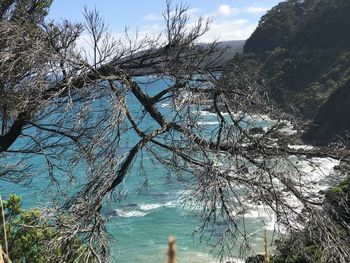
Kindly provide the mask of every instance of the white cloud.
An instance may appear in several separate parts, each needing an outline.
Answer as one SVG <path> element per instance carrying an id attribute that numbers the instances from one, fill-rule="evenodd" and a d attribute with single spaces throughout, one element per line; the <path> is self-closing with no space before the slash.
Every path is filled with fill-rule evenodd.
<path id="1" fill-rule="evenodd" d="M 138 36 L 141 38 L 147 37 L 146 36 L 155 38 L 162 32 L 163 26 L 159 24 L 153 24 L 145 26 L 143 26 L 138 32 Z"/>
<path id="2" fill-rule="evenodd" d="M 154 14 L 153 13 L 145 15 L 142 19 L 148 21 L 158 21 L 163 19 L 163 16 L 158 14 Z M 198 14 L 201 10 L 200 8 L 191 8 L 187 10 L 187 14 L 191 16 L 194 15 Z"/>
<path id="3" fill-rule="evenodd" d="M 192 8 L 188 9 L 187 13 L 190 15 L 194 15 L 199 13 L 201 10 L 200 8 Z"/>
<path id="4" fill-rule="evenodd" d="M 242 14 L 246 13 L 251 14 L 255 14 L 257 15 L 265 13 L 265 12 L 269 9 L 264 7 L 258 6 L 249 6 L 241 8 L 237 8 L 231 7 L 232 6 L 225 4 L 221 4 L 213 14 L 212 12 L 212 16 L 218 18 L 228 17 L 230 16 Z"/>
<path id="5" fill-rule="evenodd" d="M 215 40 L 221 41 L 232 40 L 244 40 L 248 38 L 253 33 L 257 26 L 257 23 L 251 23 L 245 19 L 222 19 L 220 20 L 215 20 L 210 24 L 208 32 L 200 38 L 200 42 L 211 42 Z M 138 31 L 137 35 L 139 40 L 147 36 L 152 38 L 156 38 L 163 32 L 164 28 L 162 24 L 155 23 L 145 26 L 141 27 Z M 195 25 L 194 20 L 187 26 L 190 28 Z M 163 33 L 160 39 L 162 41 L 165 41 L 165 36 Z M 135 35 L 134 31 L 129 33 L 131 37 Z"/>
<path id="6" fill-rule="evenodd" d="M 220 5 L 217 10 L 216 15 L 223 16 L 228 16 L 233 15 L 238 13 L 238 9 L 228 6 L 230 5 L 222 4 L 224 5 Z"/>
<path id="7" fill-rule="evenodd" d="M 241 40 L 248 39 L 257 27 L 257 21 L 251 22 L 248 20 L 240 18 L 240 15 L 247 14 L 261 14 L 267 11 L 267 8 L 262 7 L 258 6 L 251 6 L 239 8 L 235 8 L 231 6 L 226 4 L 221 4 L 217 9 L 211 16 L 215 19 L 210 25 L 210 30 L 201 39 L 206 42 L 210 42 L 217 39 L 220 41 L 231 40 Z"/>
<path id="8" fill-rule="evenodd" d="M 227 40 L 244 40 L 248 38 L 253 33 L 257 26 L 257 24 L 251 24 L 248 20 L 240 19 L 231 20 L 233 19 L 228 19 L 223 21 L 214 21 L 210 26 L 210 30 L 202 38 L 202 42 L 211 42 L 214 40 L 224 41 Z"/>
<path id="9" fill-rule="evenodd" d="M 260 14 L 266 12 L 267 8 L 256 6 L 249 6 L 241 8 L 234 8 L 228 5 L 223 4 L 211 13 L 203 14 L 203 18 L 214 18 L 214 21 L 209 25 L 209 30 L 205 35 L 200 38 L 201 42 L 211 42 L 214 40 L 222 41 L 231 40 L 241 40 L 248 39 L 257 27 L 257 23 L 258 22 L 240 18 L 240 15 L 247 14 Z M 158 38 L 160 33 L 164 32 L 164 24 L 159 20 L 162 20 L 162 16 L 157 14 L 149 14 L 142 18 L 148 21 L 137 30 L 132 29 L 127 33 L 131 40 L 140 40 L 145 37 L 157 39 L 161 41 L 166 41 L 164 33 Z M 202 10 L 198 8 L 193 8 L 188 10 L 188 14 L 191 15 L 188 27 L 194 26 L 196 21 L 201 13 Z M 91 48 L 87 42 L 88 37 L 85 36 L 78 40 L 78 47 L 82 47 L 88 50 L 88 54 L 91 52 Z M 125 34 L 121 32 L 116 32 L 112 35 L 121 41 L 122 44 L 127 44 L 128 40 L 125 38 Z"/>
<path id="10" fill-rule="evenodd" d="M 143 20 L 153 21 L 160 20 L 162 19 L 162 16 L 153 14 L 149 14 L 145 16 L 144 15 Z"/>
<path id="11" fill-rule="evenodd" d="M 255 6 L 237 9 L 232 7 L 228 5 L 220 5 L 211 15 L 205 14 L 204 15 L 205 18 L 214 18 L 214 21 L 210 25 L 209 31 L 205 35 L 201 37 L 201 42 L 211 42 L 214 40 L 224 41 L 227 40 L 241 40 L 248 39 L 252 33 L 253 33 L 257 26 L 257 22 L 251 22 L 246 19 L 240 19 L 238 14 L 248 13 L 252 13 L 256 14 L 267 11 L 266 9 L 261 7 Z M 144 35 L 148 32 L 149 35 L 155 35 L 161 32 L 162 28 L 159 24 L 154 24 L 152 25 L 148 25 L 141 28 L 141 35 Z M 200 13 L 199 9 L 193 8 L 195 9 L 190 9 L 191 18 L 191 22 L 188 27 L 194 26 L 194 22 Z"/>
<path id="12" fill-rule="evenodd" d="M 256 6 L 249 6 L 251 7 L 247 7 L 242 10 L 246 13 L 255 14 L 262 14 L 264 13 L 269 9 L 267 8 Z"/>

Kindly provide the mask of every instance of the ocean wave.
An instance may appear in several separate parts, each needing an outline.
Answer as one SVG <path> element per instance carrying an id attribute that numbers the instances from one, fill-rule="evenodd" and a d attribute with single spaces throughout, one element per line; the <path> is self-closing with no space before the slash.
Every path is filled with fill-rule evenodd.
<path id="1" fill-rule="evenodd" d="M 217 113 L 213 113 L 208 111 L 202 110 L 200 110 L 199 113 L 200 115 L 205 116 L 217 116 Z M 221 115 L 225 116 L 230 114 L 223 112 L 221 112 Z"/>
<path id="2" fill-rule="evenodd" d="M 109 215 L 111 216 L 124 218 L 139 217 L 143 217 L 149 213 L 150 211 L 163 207 L 175 207 L 178 205 L 175 203 L 170 201 L 162 204 L 161 203 L 147 204 L 141 203 L 143 204 L 128 204 L 114 210 Z"/>
<path id="3" fill-rule="evenodd" d="M 297 150 L 299 149 L 306 150 L 310 150 L 314 148 L 313 146 L 307 145 L 288 145 L 289 148 Z"/>
<path id="4" fill-rule="evenodd" d="M 115 209 L 112 214 L 113 216 L 125 218 L 138 217 L 143 217 L 148 214 L 144 212 L 143 211 L 135 210 L 129 210 L 131 211 L 120 209 Z"/>
<path id="5" fill-rule="evenodd" d="M 271 210 L 268 206 L 264 205 L 251 205 L 244 215 L 245 218 L 250 218 L 269 219 L 269 221 L 272 220 L 272 216 Z"/>
<path id="6" fill-rule="evenodd" d="M 211 255 L 206 253 L 191 251 L 184 251 L 180 249 L 179 248 L 178 255 L 178 261 L 181 262 L 188 262 L 189 258 L 191 261 L 191 263 L 218 263 L 220 262 Z M 225 262 L 240 263 L 244 263 L 246 261 L 245 260 L 237 258 L 231 258 L 229 259 L 225 259 L 224 263 Z"/>
<path id="7" fill-rule="evenodd" d="M 219 122 L 217 121 L 202 121 L 204 122 L 200 121 L 196 123 L 199 125 L 219 125 Z"/>
<path id="8" fill-rule="evenodd" d="M 295 159 L 295 164 L 300 172 L 301 171 L 303 175 L 299 178 L 295 179 L 302 181 L 304 186 L 301 190 L 303 195 L 311 200 L 319 201 L 325 197 L 319 192 L 326 189 L 332 185 L 332 176 L 330 176 L 333 172 L 335 166 L 339 164 L 339 161 L 331 158 L 312 158 L 308 160 Z M 277 230 L 281 233 L 285 232 L 283 225 L 279 225 L 275 215 L 270 207 L 262 204 L 253 204 L 248 199 L 246 204 L 245 202 L 246 209 L 243 216 L 247 219 L 257 220 L 264 223 L 264 229 L 271 231 Z M 177 191 L 178 199 L 183 201 L 181 206 L 188 211 L 201 211 L 200 204 L 196 203 L 191 197 L 192 191 L 190 190 Z M 284 193 L 284 197 L 290 207 L 293 207 L 296 211 L 301 213 L 303 208 L 302 202 L 295 196 L 288 191 L 284 192 L 283 189 L 284 185 L 276 180 L 274 185 Z M 310 146 L 305 145 L 294 145 L 298 149 L 302 148 L 310 149 Z"/>
<path id="9" fill-rule="evenodd" d="M 217 114 L 216 113 L 212 113 L 208 111 L 200 110 L 199 113 L 200 115 L 205 116 L 217 116 Z"/>
<path id="10" fill-rule="evenodd" d="M 168 103 L 162 103 L 161 106 L 162 108 L 166 108 L 170 106 L 170 104 Z"/>
<path id="11" fill-rule="evenodd" d="M 140 204 L 139 206 L 141 210 L 146 211 L 148 211 L 156 209 L 162 207 L 162 204 Z"/>
<path id="12" fill-rule="evenodd" d="M 148 211 L 163 207 L 176 207 L 176 204 L 170 201 L 162 204 L 158 203 L 152 204 L 139 204 L 140 210 L 144 211 Z"/>

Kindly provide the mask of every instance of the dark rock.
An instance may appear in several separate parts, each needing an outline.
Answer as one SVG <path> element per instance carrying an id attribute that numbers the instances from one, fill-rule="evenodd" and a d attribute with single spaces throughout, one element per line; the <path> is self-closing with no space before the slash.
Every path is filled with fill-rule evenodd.
<path id="1" fill-rule="evenodd" d="M 254 135 L 259 134 L 263 134 L 265 133 L 263 129 L 264 128 L 258 127 L 254 127 L 250 129 L 249 130 L 249 134 Z"/>
<path id="2" fill-rule="evenodd" d="M 264 261 L 264 255 L 256 255 L 254 256 L 248 257 L 245 261 L 245 263 L 263 263 Z"/>

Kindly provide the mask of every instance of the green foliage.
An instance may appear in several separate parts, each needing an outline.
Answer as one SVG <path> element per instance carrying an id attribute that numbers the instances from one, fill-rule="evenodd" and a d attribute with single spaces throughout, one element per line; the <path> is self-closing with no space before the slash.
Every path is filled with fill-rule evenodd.
<path id="1" fill-rule="evenodd" d="M 8 200 L 3 201 L 6 221 L 6 230 L 8 238 L 9 255 L 12 262 L 26 262 L 35 263 L 58 262 L 84 262 L 84 247 L 78 238 L 72 238 L 69 243 L 60 242 L 56 243 L 55 249 L 48 249 L 49 246 L 54 243 L 53 241 L 60 239 L 60 233 L 54 226 L 50 226 L 50 222 L 46 220 L 39 209 L 23 210 L 21 204 L 21 198 L 16 195 L 10 195 Z M 5 240 L 1 237 L 4 237 L 3 228 L 1 228 L 0 235 L 3 249 L 5 246 Z M 1 219 L 1 225 L 3 223 Z"/>
<path id="2" fill-rule="evenodd" d="M 278 47 L 285 48 L 289 50 L 310 50 L 313 48 L 330 49 L 346 49 L 350 40 L 350 36 L 345 34 L 350 32 L 348 25 L 349 17 L 350 4 L 348 0 L 288 0 L 280 3 L 269 11 L 261 19 L 257 29 L 247 41 L 244 48 L 244 53 L 252 53 L 261 54 L 268 51 L 272 51 Z"/>
<path id="3" fill-rule="evenodd" d="M 329 200 L 331 195 L 337 195 L 338 198 L 342 198 L 342 195 L 349 193 L 350 193 L 350 188 L 349 183 L 350 185 L 350 179 L 347 179 L 342 182 L 337 186 L 331 188 L 326 192 L 326 196 L 327 200 Z"/>
<path id="4" fill-rule="evenodd" d="M 350 21 L 350 1 L 346 0 L 289 0 L 280 3 L 269 11 L 261 20 L 257 29 L 247 41 L 244 48 L 244 53 L 254 53 L 256 58 L 261 64 L 261 70 L 265 75 L 271 98 L 286 110 L 298 110 L 305 118 L 314 118 L 319 108 L 335 90 L 350 78 Z"/>
<path id="5" fill-rule="evenodd" d="M 36 24 L 40 23 L 47 14 L 50 7 L 53 1 L 53 0 L 6 0 L 4 1 L 0 1 L 0 15 L 1 19 L 12 21 L 18 20 L 21 23 L 28 23 Z"/>
<path id="6" fill-rule="evenodd" d="M 343 144 L 349 146 L 350 144 L 348 133 L 350 129 L 350 116 L 348 113 L 350 110 L 350 79 L 343 84 L 337 84 L 337 89 L 332 93 L 324 104 L 320 107 L 316 116 L 314 119 L 314 125 L 304 134 L 304 138 L 306 141 L 315 142 L 319 144 L 326 144 L 334 140 L 341 138 Z"/>
<path id="7" fill-rule="evenodd" d="M 331 188 L 327 191 L 325 195 L 326 199 L 325 198 L 324 206 L 326 210 L 330 215 L 333 219 L 336 222 L 346 231 L 348 230 L 346 226 L 350 224 L 350 218 L 349 209 L 350 203 L 349 199 L 350 195 L 350 177 L 344 181 L 336 187 Z"/>
<path id="8" fill-rule="evenodd" d="M 274 263 L 315 263 L 320 262 L 322 251 L 320 247 L 315 244 L 309 244 L 305 245 L 302 249 L 294 247 L 294 243 L 299 241 L 291 238 L 285 242 L 281 242 L 277 241 L 276 244 L 278 250 L 278 254 L 272 258 L 271 262 Z"/>
<path id="9" fill-rule="evenodd" d="M 293 234 L 282 241 L 280 240 L 276 241 L 276 253 L 272 260 L 273 263 L 315 263 L 320 262 L 324 252 L 321 246 L 322 242 L 316 238 L 312 233 L 313 231 L 317 231 L 318 226 L 313 226 L 311 223 L 310 227 Z M 349 206 L 350 182 L 350 177 L 336 186 L 329 189 L 325 192 L 325 200 L 323 206 L 323 208 L 330 217 L 332 221 L 336 224 L 336 229 L 338 241 L 348 244 L 349 235 L 348 230 L 348 226 L 350 222 Z"/>

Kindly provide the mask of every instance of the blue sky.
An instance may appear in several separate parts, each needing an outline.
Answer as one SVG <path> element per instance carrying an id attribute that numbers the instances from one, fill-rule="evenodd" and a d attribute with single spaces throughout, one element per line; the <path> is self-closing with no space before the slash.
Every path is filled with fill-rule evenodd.
<path id="1" fill-rule="evenodd" d="M 134 32 L 137 30 L 143 34 L 156 34 L 162 30 L 163 26 L 161 15 L 165 8 L 165 0 L 81 0 L 55 0 L 50 10 L 49 18 L 57 20 L 66 19 L 77 22 L 83 22 L 83 17 L 82 12 L 85 5 L 90 9 L 96 8 L 109 26 L 110 31 L 117 34 L 123 32 L 124 28 L 128 27 L 130 32 Z M 261 16 L 269 9 L 278 3 L 281 0 L 193 0 L 183 1 L 173 0 L 174 4 L 178 3 L 185 2 L 190 6 L 190 13 L 193 21 L 200 15 L 215 18 L 211 25 L 211 29 L 202 41 L 210 41 L 216 38 L 223 40 L 231 40 L 246 39 L 254 30 Z"/>

